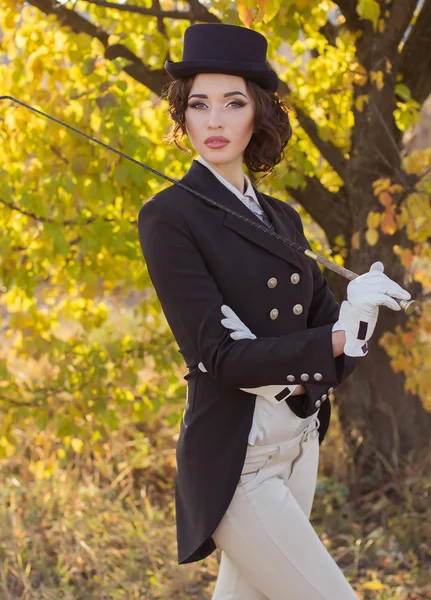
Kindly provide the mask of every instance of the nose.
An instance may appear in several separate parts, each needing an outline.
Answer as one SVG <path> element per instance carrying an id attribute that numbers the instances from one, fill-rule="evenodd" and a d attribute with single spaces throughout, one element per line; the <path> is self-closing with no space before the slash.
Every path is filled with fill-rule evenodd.
<path id="1" fill-rule="evenodd" d="M 210 110 L 208 121 L 208 127 L 211 129 L 217 129 L 221 127 L 222 127 L 219 112 L 215 109 L 214 108 Z"/>

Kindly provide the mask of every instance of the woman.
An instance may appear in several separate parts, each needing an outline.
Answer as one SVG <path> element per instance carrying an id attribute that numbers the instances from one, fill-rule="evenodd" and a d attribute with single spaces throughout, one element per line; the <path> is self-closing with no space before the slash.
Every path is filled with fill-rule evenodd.
<path id="1" fill-rule="evenodd" d="M 181 421 L 176 456 L 175 497 L 179 564 L 202 560 L 218 547 L 222 550 L 220 570 L 212 600 L 345 600 L 358 598 L 309 522 L 317 474 L 319 448 L 331 419 L 328 395 L 353 372 L 357 358 L 366 355 L 381 303 L 399 311 L 399 305 L 388 296 L 408 299 L 410 295 L 382 273 L 382 263 L 375 263 L 369 272 L 349 283 L 347 300 L 339 307 L 316 263 L 267 232 L 266 228 L 309 248 L 298 212 L 283 201 L 259 192 L 243 172 L 243 162 L 252 172 L 270 173 L 283 156 L 283 150 L 291 136 L 288 109 L 276 93 L 278 77 L 266 64 L 267 41 L 261 34 L 246 28 L 221 24 L 196 24 L 186 29 L 182 62 L 164 64 L 173 79 L 167 91 L 170 114 L 175 122 L 171 139 L 178 145 L 179 136 L 187 134 L 198 156 L 180 182 L 221 204 L 225 210 L 173 184 L 146 201 L 139 214 L 139 236 L 149 274 L 187 367 L 187 405 Z"/>

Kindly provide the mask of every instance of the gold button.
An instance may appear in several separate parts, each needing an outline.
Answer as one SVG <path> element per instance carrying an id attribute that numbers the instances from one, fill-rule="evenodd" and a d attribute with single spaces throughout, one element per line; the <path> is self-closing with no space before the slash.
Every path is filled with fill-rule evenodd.
<path id="1" fill-rule="evenodd" d="M 297 273 L 293 273 L 290 279 L 292 284 L 297 284 L 300 280 L 300 275 Z"/>
<path id="2" fill-rule="evenodd" d="M 314 375 L 314 379 L 317 381 L 321 381 L 323 377 L 321 373 L 315 373 Z"/>
<path id="3" fill-rule="evenodd" d="M 332 387 L 328 389 L 328 394 L 332 394 L 332 393 L 334 390 L 334 388 Z"/>
<path id="4" fill-rule="evenodd" d="M 322 402 L 319 400 L 318 399 L 315 403 L 315 407 L 318 408 L 321 406 Z"/>
<path id="5" fill-rule="evenodd" d="M 327 394 L 323 394 L 321 397 L 321 400 L 324 401 L 328 398 Z"/>
<path id="6" fill-rule="evenodd" d="M 295 377 L 294 375 L 288 375 L 287 378 L 288 381 L 292 383 L 294 382 L 296 378 Z"/>
<path id="7" fill-rule="evenodd" d="M 279 313 L 278 309 L 275 308 L 270 311 L 270 317 L 273 321 L 274 320 L 278 317 Z"/>
<path id="8" fill-rule="evenodd" d="M 271 277 L 267 282 L 267 286 L 270 288 L 275 288 L 277 284 L 278 283 L 276 278 L 275 277 Z"/>
<path id="9" fill-rule="evenodd" d="M 297 304 L 293 307 L 293 311 L 295 315 L 300 315 L 303 311 L 303 306 L 301 304 Z"/>
<path id="10" fill-rule="evenodd" d="M 270 455 L 269 454 L 268 459 L 272 459 L 272 455 Z"/>
<path id="11" fill-rule="evenodd" d="M 305 373 L 301 375 L 301 379 L 302 381 L 307 382 L 309 379 L 309 375 Z"/>

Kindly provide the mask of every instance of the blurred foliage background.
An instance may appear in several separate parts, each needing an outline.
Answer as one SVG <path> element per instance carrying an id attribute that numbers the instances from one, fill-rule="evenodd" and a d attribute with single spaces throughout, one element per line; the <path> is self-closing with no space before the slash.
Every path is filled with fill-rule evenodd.
<path id="1" fill-rule="evenodd" d="M 374 260 L 383 260 L 385 272 L 411 291 L 420 309 L 409 318 L 383 309 L 369 355 L 333 399 L 334 419 L 321 451 L 320 472 L 312 522 L 363 600 L 424 600 L 431 597 L 430 433 L 431 429 L 431 267 L 431 101 L 431 0 L 371 0 L 206 1 L 135 0 L 131 3 L 97 0 L 2 0 L 0 7 L 0 90 L 178 179 L 187 171 L 194 153 L 186 154 L 162 141 L 171 126 L 162 92 L 169 80 L 163 68 L 165 59 L 181 60 L 183 31 L 193 22 L 225 22 L 254 28 L 269 38 L 268 59 L 280 78 L 279 93 L 290 102 L 294 135 L 277 170 L 261 184 L 261 190 L 293 204 L 300 213 L 313 250 L 362 274 Z M 139 207 L 168 182 L 9 100 L 0 100 L 0 308 L 2 341 L 0 353 L 0 594 L 1 598 L 102 599 L 210 598 L 218 568 L 218 552 L 199 564 L 177 566 L 173 493 L 176 442 L 185 402 L 185 365 L 164 318 L 140 252 L 136 224 Z M 343 299 L 347 281 L 325 272 L 338 300 Z"/>

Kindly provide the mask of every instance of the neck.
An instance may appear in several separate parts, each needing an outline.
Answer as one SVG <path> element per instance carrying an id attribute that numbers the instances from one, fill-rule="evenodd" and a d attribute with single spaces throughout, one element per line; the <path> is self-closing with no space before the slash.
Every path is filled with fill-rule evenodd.
<path id="1" fill-rule="evenodd" d="M 241 157 L 236 161 L 232 162 L 223 164 L 217 164 L 205 159 L 208 164 L 223 177 L 243 194 L 245 191 L 245 181 L 243 168 L 242 157 Z"/>

